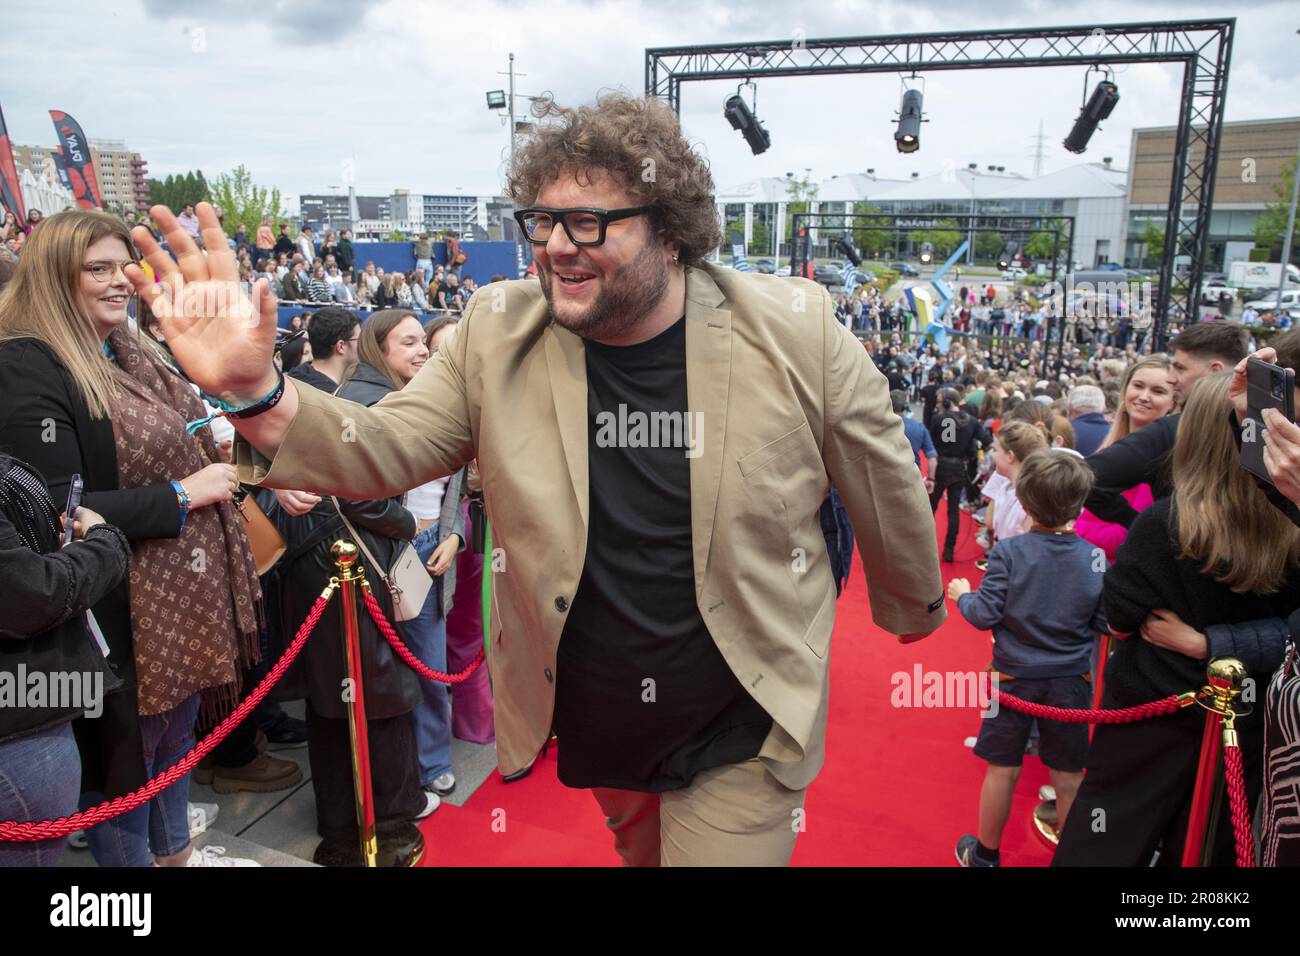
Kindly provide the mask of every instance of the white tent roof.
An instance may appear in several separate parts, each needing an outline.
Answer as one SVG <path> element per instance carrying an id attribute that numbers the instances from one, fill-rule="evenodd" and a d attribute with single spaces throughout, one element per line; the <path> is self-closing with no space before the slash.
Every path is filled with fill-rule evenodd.
<path id="1" fill-rule="evenodd" d="M 1127 189 L 1127 172 L 1095 163 L 1082 163 L 1033 179 L 1014 184 L 988 194 L 992 198 L 1062 199 L 1124 197 Z"/>
<path id="2" fill-rule="evenodd" d="M 1082 163 L 1038 177 L 1027 177 L 1013 173 L 992 173 L 982 170 L 956 169 L 908 180 L 886 179 L 860 173 L 838 174 L 819 183 L 817 202 L 853 202 L 865 200 L 958 201 L 999 198 L 1048 199 L 1111 198 L 1126 195 L 1127 171 L 1094 163 Z M 719 203 L 778 203 L 788 200 L 787 179 L 780 177 L 765 177 L 719 192 L 716 198 Z"/>

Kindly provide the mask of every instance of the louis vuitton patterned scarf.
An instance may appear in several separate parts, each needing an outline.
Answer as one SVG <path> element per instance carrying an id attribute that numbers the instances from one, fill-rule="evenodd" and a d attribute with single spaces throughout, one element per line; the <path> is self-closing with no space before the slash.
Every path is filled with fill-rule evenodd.
<path id="1" fill-rule="evenodd" d="M 259 657 L 260 586 L 245 529 L 235 507 L 228 501 L 191 510 L 179 537 L 133 541 L 129 575 L 131 619 L 140 715 L 156 715 L 171 710 L 201 690 L 200 722 L 208 725 L 228 713 L 239 699 L 241 672 Z M 205 426 L 193 437 L 186 432 L 186 421 L 205 417 L 205 408 L 190 385 L 121 328 L 112 333 L 106 343 L 117 365 L 120 390 L 112 411 L 120 488 L 138 488 L 181 479 L 221 460 L 211 429 Z"/>

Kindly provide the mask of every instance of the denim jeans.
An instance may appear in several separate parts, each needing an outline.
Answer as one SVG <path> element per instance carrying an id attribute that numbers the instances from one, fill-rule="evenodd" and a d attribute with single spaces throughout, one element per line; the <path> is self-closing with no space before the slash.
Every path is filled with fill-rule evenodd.
<path id="1" fill-rule="evenodd" d="M 67 816 L 76 810 L 81 777 L 81 762 L 70 721 L 0 745 L 0 820 L 35 821 Z M 30 842 L 0 842 L 0 867 L 55 866 L 67 841 L 67 837 Z"/>
<path id="2" fill-rule="evenodd" d="M 86 831 L 87 840 L 97 864 L 104 867 L 147 867 L 151 863 L 150 852 L 159 857 L 174 855 L 190 845 L 188 802 L 190 776 L 187 774 L 147 803 L 128 813 L 104 822 Z M 194 746 L 194 730 L 201 696 L 197 693 L 172 710 L 158 715 L 139 717 L 142 734 L 146 775 L 150 778 L 172 766 Z M 101 794 L 83 794 L 82 808 L 96 805 L 103 799 Z"/>
<path id="3" fill-rule="evenodd" d="M 446 685 L 420 678 L 422 701 L 414 710 L 416 744 L 419 757 L 421 786 L 428 785 L 437 777 L 451 770 L 451 704 Z M 406 643 L 419 659 L 433 670 L 446 671 L 446 621 L 439 596 L 440 582 L 435 582 L 418 617 L 405 623 Z M 421 559 L 426 563 L 438 546 L 438 529 L 436 525 L 417 535 L 413 543 Z"/>

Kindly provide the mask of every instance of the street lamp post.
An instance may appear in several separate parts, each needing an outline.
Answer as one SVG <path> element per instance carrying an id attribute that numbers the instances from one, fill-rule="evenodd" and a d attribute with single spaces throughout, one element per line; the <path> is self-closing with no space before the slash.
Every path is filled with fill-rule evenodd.
<path id="1" fill-rule="evenodd" d="M 523 94 L 515 94 L 515 74 L 514 65 L 515 56 L 512 51 L 508 56 L 508 91 L 495 90 L 487 92 L 487 102 L 489 110 L 506 109 L 509 126 L 509 157 L 510 167 L 513 168 L 515 159 L 517 127 L 514 101 L 517 95 L 522 95 L 531 102 L 539 97 Z M 518 230 L 514 230 L 515 234 L 516 258 L 517 264 L 520 260 Z M 527 74 L 517 74 L 523 76 Z"/>
<path id="2" fill-rule="evenodd" d="M 1284 314 L 1284 307 L 1283 294 L 1287 290 L 1289 283 L 1288 269 L 1292 246 L 1292 239 L 1297 209 L 1297 201 L 1300 197 L 1300 153 L 1298 153 L 1296 166 L 1293 176 L 1293 191 L 1290 207 L 1287 228 L 1283 238 L 1283 245 L 1280 270 L 1280 275 L 1275 315 L 1280 322 Z"/>

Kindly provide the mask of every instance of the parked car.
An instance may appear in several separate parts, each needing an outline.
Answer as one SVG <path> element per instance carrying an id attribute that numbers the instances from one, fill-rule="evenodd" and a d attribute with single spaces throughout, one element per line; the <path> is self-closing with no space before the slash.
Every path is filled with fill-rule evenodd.
<path id="1" fill-rule="evenodd" d="M 767 274 L 774 274 L 776 271 L 776 261 L 771 258 L 758 258 L 753 260 L 753 264 L 756 272 Z"/>
<path id="2" fill-rule="evenodd" d="M 1275 291 L 1271 296 L 1247 302 L 1242 309 L 1252 308 L 1261 313 L 1276 310 L 1278 306 L 1277 296 Z M 1282 293 L 1282 305 L 1284 309 L 1289 310 L 1300 309 L 1300 291 L 1288 290 Z"/>
<path id="3" fill-rule="evenodd" d="M 842 267 L 830 265 L 816 265 L 814 271 L 814 280 L 820 284 L 827 286 L 842 286 L 844 279 Z M 852 275 L 852 280 L 855 285 L 862 285 L 874 281 L 875 277 L 873 273 L 859 268 Z"/>
<path id="4" fill-rule="evenodd" d="M 1001 279 L 1008 281 L 1017 282 L 1022 281 L 1029 275 L 1025 269 L 1018 267 L 1011 267 L 1001 272 Z"/>
<path id="5" fill-rule="evenodd" d="M 919 269 L 907 262 L 894 262 L 889 265 L 890 269 L 897 272 L 906 277 L 915 277 L 920 275 Z"/>
<path id="6" fill-rule="evenodd" d="M 1222 274 L 1206 276 L 1203 282 L 1201 290 L 1201 300 L 1204 305 L 1218 305 L 1221 297 L 1224 293 L 1228 293 L 1235 300 L 1235 290 L 1229 287 L 1225 278 Z"/>

